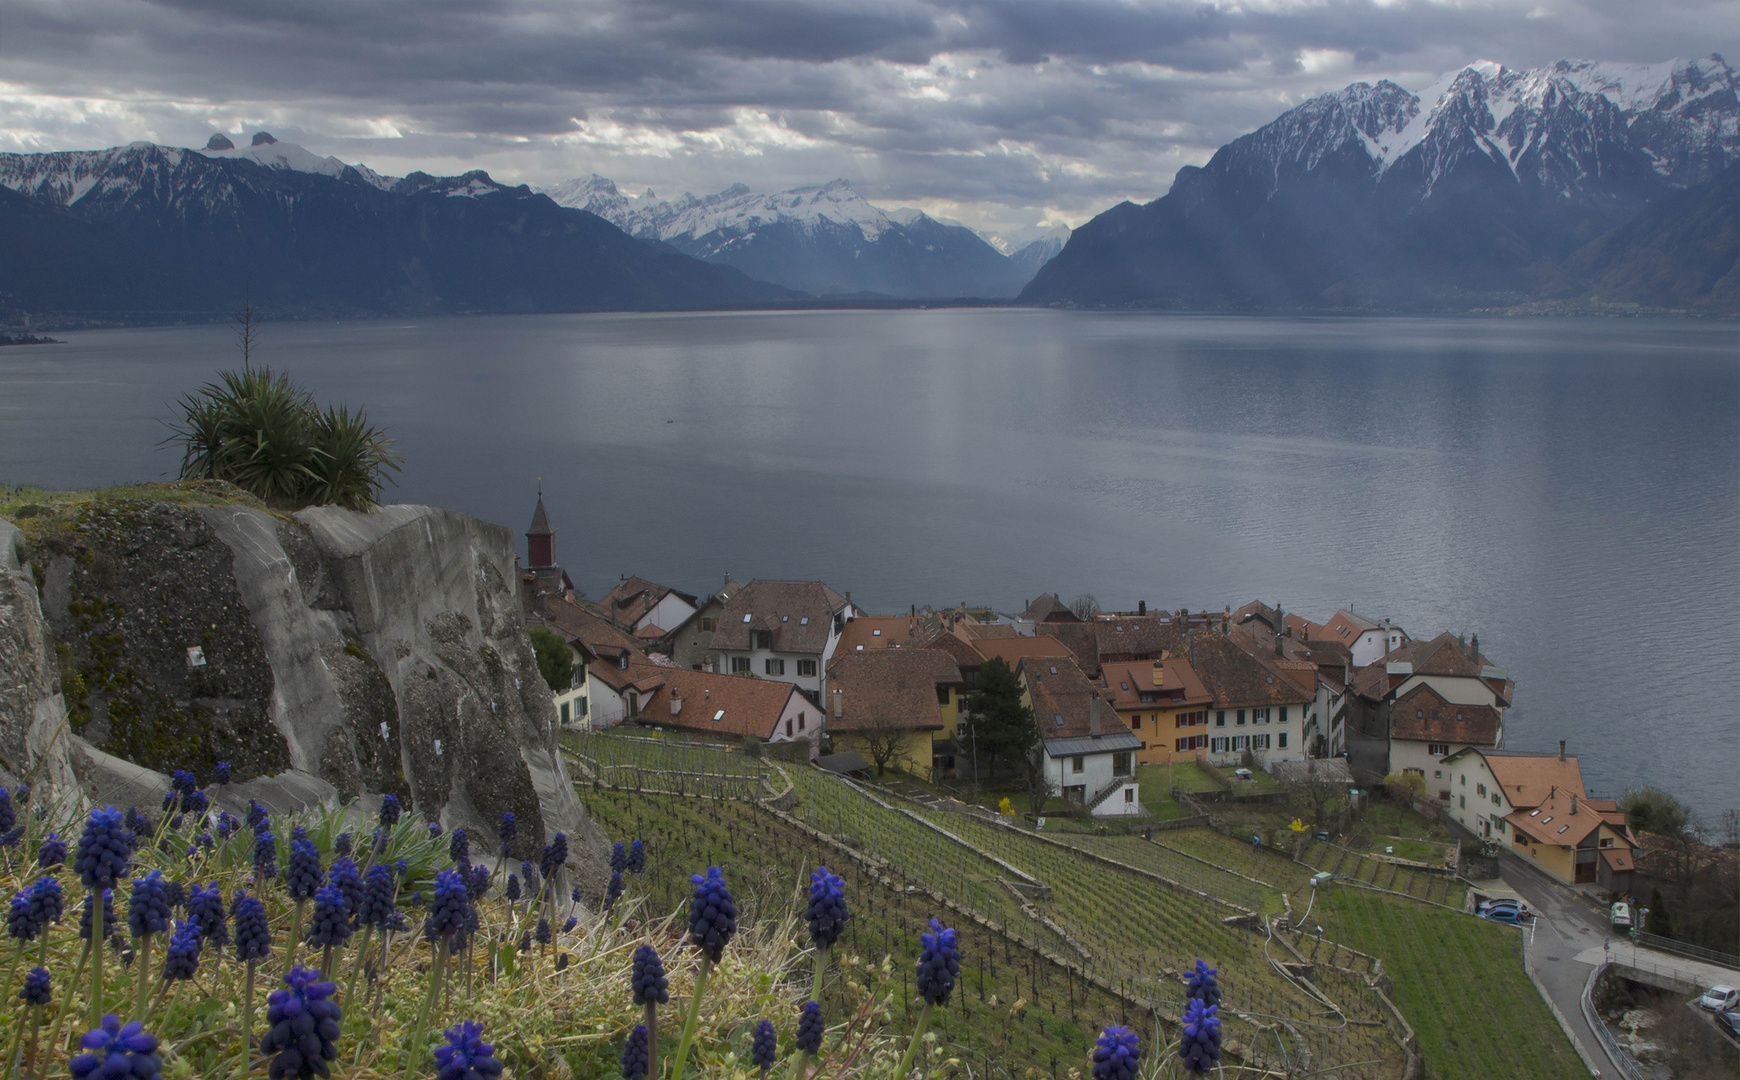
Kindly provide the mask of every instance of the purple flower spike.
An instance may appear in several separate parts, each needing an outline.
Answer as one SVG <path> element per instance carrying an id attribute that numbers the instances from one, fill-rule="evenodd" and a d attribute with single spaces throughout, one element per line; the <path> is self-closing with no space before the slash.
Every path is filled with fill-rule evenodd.
<path id="1" fill-rule="evenodd" d="M 503 1065 L 493 1054 L 493 1046 L 481 1040 L 482 1026 L 474 1021 L 463 1021 L 445 1032 L 447 1043 L 435 1050 L 436 1073 L 437 1080 L 492 1080 L 503 1073 Z"/>
<path id="2" fill-rule="evenodd" d="M 89 815 L 77 851 L 74 867 L 85 887 L 93 891 L 112 889 L 118 881 L 128 876 L 134 837 L 125 827 L 122 814 L 113 807 L 109 806 L 92 810 Z"/>
<path id="3" fill-rule="evenodd" d="M 239 892 L 234 899 L 232 908 L 235 924 L 235 949 L 237 959 L 244 962 L 269 958 L 272 946 L 272 937 L 265 909 L 260 899 Z"/>
<path id="4" fill-rule="evenodd" d="M 956 943 L 955 929 L 943 927 L 934 917 L 930 922 L 930 932 L 921 934 L 921 951 L 915 983 L 919 994 L 929 1004 L 940 1006 L 946 1005 L 959 973 L 960 952 Z"/>
<path id="5" fill-rule="evenodd" d="M 1218 1064 L 1221 1056 L 1221 1029 L 1216 1006 L 1205 1006 L 1200 999 L 1191 999 L 1185 1013 L 1179 1055 L 1187 1071 L 1200 1075 L 1206 1074 Z"/>
<path id="6" fill-rule="evenodd" d="M 38 1006 L 46 1006 L 52 1002 L 52 990 L 50 974 L 46 968 L 39 966 L 28 972 L 25 979 L 23 988 L 19 996 L 27 1005 Z"/>
<path id="7" fill-rule="evenodd" d="M 1115 1025 L 1103 1029 L 1092 1055 L 1092 1075 L 1095 1080 L 1135 1080 L 1140 1064 L 1139 1040 L 1134 1032 L 1122 1025 Z"/>
<path id="8" fill-rule="evenodd" d="M 100 1076 L 104 1080 L 115 1080 L 125 1077 L 135 1080 L 157 1080 L 161 1075 L 161 1060 L 156 1053 L 157 1039 L 145 1031 L 141 1022 L 135 1021 L 122 1026 L 115 1015 L 104 1015 L 100 1026 L 87 1032 L 79 1042 L 86 1052 L 72 1059 L 68 1069 L 77 1080 Z"/>
<path id="9" fill-rule="evenodd" d="M 648 1033 L 644 1024 L 637 1024 L 630 1034 L 620 1059 L 621 1074 L 624 1080 L 639 1080 L 647 1075 L 648 1064 Z"/>
<path id="10" fill-rule="evenodd" d="M 203 935 L 200 922 L 196 919 L 190 919 L 178 924 L 167 951 L 163 975 L 166 980 L 191 980 L 197 971 L 203 944 Z"/>
<path id="11" fill-rule="evenodd" d="M 801 1007 L 795 1042 L 797 1049 L 806 1053 L 813 1054 L 819 1051 L 825 1032 L 825 1026 L 819 1004 L 814 1001 L 808 1001 Z"/>
<path id="12" fill-rule="evenodd" d="M 668 981 L 662 961 L 656 950 L 650 945 L 641 945 L 635 951 L 632 958 L 631 986 L 634 1006 L 642 1007 L 650 1003 L 661 1005 L 669 1003 Z"/>
<path id="13" fill-rule="evenodd" d="M 691 882 L 695 886 L 690 903 L 690 941 L 708 959 L 716 963 L 721 959 L 725 947 L 736 933 L 738 912 L 733 898 L 723 880 L 722 870 L 716 866 L 708 867 L 707 876 L 691 875 Z"/>
<path id="14" fill-rule="evenodd" d="M 844 881 L 823 866 L 810 875 L 809 901 L 805 916 L 813 941 L 819 949 L 826 950 L 838 940 L 850 915 L 844 900 Z"/>
<path id="15" fill-rule="evenodd" d="M 56 832 L 50 832 L 44 839 L 39 847 L 38 854 L 38 866 L 44 869 L 63 864 L 68 854 L 68 848 L 66 842 Z"/>
<path id="16" fill-rule="evenodd" d="M 1185 975 L 1188 987 L 1188 998 L 1200 1000 L 1207 1006 L 1219 1006 L 1221 995 L 1216 976 L 1218 968 L 1208 968 L 1203 960 L 1197 959 L 1194 971 L 1187 971 Z"/>
<path id="17" fill-rule="evenodd" d="M 296 1077 L 305 1080 L 330 1075 L 328 1063 L 338 1057 L 336 1042 L 340 1034 L 341 1010 L 330 998 L 337 988 L 334 983 L 322 980 L 318 971 L 298 965 L 283 978 L 288 988 L 275 991 L 269 996 L 267 1015 L 268 1030 L 260 1044 L 261 1053 L 274 1056 L 269 1067 L 269 1075 L 274 1078 Z"/>
<path id="18" fill-rule="evenodd" d="M 751 1059 L 753 1065 L 765 1074 L 774 1064 L 777 1053 L 777 1038 L 773 1025 L 763 1018 L 756 1025 L 753 1033 Z"/>

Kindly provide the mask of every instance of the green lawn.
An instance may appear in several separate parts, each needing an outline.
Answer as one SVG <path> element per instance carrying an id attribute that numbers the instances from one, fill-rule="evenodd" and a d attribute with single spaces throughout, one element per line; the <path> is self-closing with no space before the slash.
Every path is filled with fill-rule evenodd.
<path id="1" fill-rule="evenodd" d="M 1423 1080 L 1507 1080 L 1575 1080 L 1588 1074 L 1522 967 L 1519 930 L 1465 915 L 1344 887 L 1331 887 L 1320 897 L 1305 924 L 1308 930 L 1321 924 L 1327 938 L 1382 958 L 1384 970 L 1394 982 L 1393 1000 L 1416 1031 L 1423 1060 Z"/>
<path id="2" fill-rule="evenodd" d="M 1221 792 L 1221 786 L 1194 762 L 1182 762 L 1168 765 L 1158 764 L 1138 766 L 1138 775 L 1144 784 L 1144 802 L 1147 801 L 1146 792 L 1150 776 L 1161 792 L 1166 792 L 1169 786 L 1190 794 Z"/>

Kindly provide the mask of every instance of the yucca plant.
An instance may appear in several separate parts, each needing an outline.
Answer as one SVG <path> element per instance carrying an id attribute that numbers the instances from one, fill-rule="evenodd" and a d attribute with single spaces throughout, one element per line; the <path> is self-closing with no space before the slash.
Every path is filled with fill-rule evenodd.
<path id="1" fill-rule="evenodd" d="M 388 472 L 398 472 L 400 459 L 388 449 L 391 442 L 380 429 L 370 426 L 365 411 L 359 408 L 353 415 L 348 406 L 328 407 L 314 418 L 314 448 L 317 454 L 310 489 L 311 503 L 336 505 L 355 510 L 365 510 L 376 503 Z"/>

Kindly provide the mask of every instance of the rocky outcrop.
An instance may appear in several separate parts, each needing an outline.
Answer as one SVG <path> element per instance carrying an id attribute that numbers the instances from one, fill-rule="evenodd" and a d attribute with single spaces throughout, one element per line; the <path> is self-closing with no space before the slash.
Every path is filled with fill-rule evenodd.
<path id="1" fill-rule="evenodd" d="M 192 507 L 139 500 L 89 504 L 65 530 L 49 530 L 10 575 L 5 611 L 31 609 L 0 649 L 7 684 L 28 687 L 0 718 L 0 752 L 28 762 L 26 742 L 63 723 L 58 760 L 94 798 L 145 805 L 170 769 L 189 769 L 207 783 L 218 760 L 231 762 L 235 782 L 218 794 L 220 805 L 255 797 L 275 809 L 396 794 L 420 815 L 468 829 L 491 849 L 500 815 L 511 810 L 520 824 L 514 858 L 533 857 L 557 830 L 568 833 L 581 882 L 602 881 L 603 837 L 586 819 L 556 747 L 557 720 L 552 695 L 539 675 L 520 611 L 509 530 L 435 507 L 391 505 L 367 514 L 317 507 L 286 518 L 243 503 Z"/>
<path id="2" fill-rule="evenodd" d="M 0 780 L 10 787 L 21 781 L 51 788 L 71 789 L 73 781 L 69 763 L 65 710 L 54 653 L 54 641 L 42 617 L 37 589 L 24 558 L 28 547 L 17 527 L 0 519 Z"/>

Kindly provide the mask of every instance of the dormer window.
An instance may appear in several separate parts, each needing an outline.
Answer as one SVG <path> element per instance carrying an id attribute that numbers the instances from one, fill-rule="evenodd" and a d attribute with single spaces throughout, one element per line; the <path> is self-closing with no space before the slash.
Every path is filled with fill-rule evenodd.
<path id="1" fill-rule="evenodd" d="M 616 666 L 619 670 L 627 670 L 629 658 L 627 654 L 623 653 L 617 657 Z"/>
<path id="2" fill-rule="evenodd" d="M 1057 675 L 1058 671 L 1057 667 L 1053 665 L 1049 667 L 1049 672 L 1053 675 Z"/>
<path id="3" fill-rule="evenodd" d="M 1054 714 L 1054 722 L 1056 727 L 1061 728 L 1064 724 L 1064 720 L 1061 714 Z"/>

